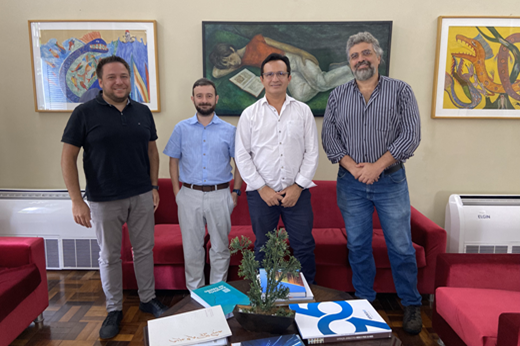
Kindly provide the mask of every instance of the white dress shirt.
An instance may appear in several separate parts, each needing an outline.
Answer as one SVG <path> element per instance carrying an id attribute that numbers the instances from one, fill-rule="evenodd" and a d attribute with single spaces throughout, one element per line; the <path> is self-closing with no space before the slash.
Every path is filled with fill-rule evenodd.
<path id="1" fill-rule="evenodd" d="M 318 165 L 319 150 L 316 124 L 310 108 L 304 103 L 298 101 L 287 95 L 279 116 L 276 109 L 268 103 L 265 97 L 259 100 L 244 110 L 238 122 L 235 145 L 235 160 L 241 175 L 247 186 L 247 191 L 254 191 L 266 185 L 276 191 L 280 191 L 296 183 L 305 188 L 316 186 L 312 181 Z"/>

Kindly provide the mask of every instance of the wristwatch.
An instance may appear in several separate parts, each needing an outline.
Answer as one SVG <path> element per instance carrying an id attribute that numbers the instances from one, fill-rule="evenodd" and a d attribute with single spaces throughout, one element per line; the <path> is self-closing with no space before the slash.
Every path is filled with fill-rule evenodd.
<path id="1" fill-rule="evenodd" d="M 152 188 L 156 190 L 159 190 L 159 186 L 155 185 L 152 185 Z"/>
<path id="2" fill-rule="evenodd" d="M 237 194 L 237 196 L 239 196 L 241 195 L 241 190 L 239 189 L 235 189 L 231 191 Z"/>

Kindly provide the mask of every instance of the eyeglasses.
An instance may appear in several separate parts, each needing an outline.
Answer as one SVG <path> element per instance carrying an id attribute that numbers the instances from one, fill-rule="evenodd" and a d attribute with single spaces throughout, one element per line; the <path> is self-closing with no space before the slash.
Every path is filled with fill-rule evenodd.
<path id="1" fill-rule="evenodd" d="M 263 77 L 268 79 L 272 79 L 275 75 L 279 78 L 281 79 L 289 75 L 289 73 L 288 72 L 280 71 L 278 72 L 273 72 L 263 73 Z"/>
<path id="2" fill-rule="evenodd" d="M 370 57 L 373 53 L 373 51 L 369 49 L 368 49 L 361 51 L 361 55 L 364 57 Z M 351 60 L 354 60 L 358 58 L 359 57 L 359 53 L 353 53 L 350 57 Z"/>

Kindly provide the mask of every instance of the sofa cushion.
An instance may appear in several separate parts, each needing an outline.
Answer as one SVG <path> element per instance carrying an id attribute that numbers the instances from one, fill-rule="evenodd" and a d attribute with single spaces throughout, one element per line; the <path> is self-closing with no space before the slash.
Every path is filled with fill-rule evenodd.
<path id="1" fill-rule="evenodd" d="M 154 264 L 183 264 L 184 262 L 182 240 L 180 226 L 176 224 L 160 224 L 155 226 L 155 236 L 154 257 Z"/>
<path id="2" fill-rule="evenodd" d="M 464 342 L 469 346 L 483 346 L 496 345 L 497 341 L 498 323 L 500 314 L 506 312 L 520 312 L 520 292 L 516 291 L 511 291 L 491 289 L 468 288 L 452 287 L 438 287 L 435 292 L 436 306 L 437 311 Z"/>
<path id="3" fill-rule="evenodd" d="M 36 289 L 41 282 L 41 278 L 40 273 L 36 264 L 32 263 L 23 266 L 10 268 L 0 267 L 0 322 L 6 317 L 26 298 Z"/>
<path id="4" fill-rule="evenodd" d="M 315 255 L 316 264 L 320 265 L 343 266 L 348 266 L 347 247 L 347 243 L 345 234 L 341 230 L 340 228 L 314 228 L 312 232 L 316 245 L 314 253 Z"/>

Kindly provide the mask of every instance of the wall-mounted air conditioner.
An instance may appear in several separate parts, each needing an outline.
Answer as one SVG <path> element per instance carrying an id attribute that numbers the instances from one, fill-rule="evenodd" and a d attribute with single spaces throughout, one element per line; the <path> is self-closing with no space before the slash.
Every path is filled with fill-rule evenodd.
<path id="1" fill-rule="evenodd" d="M 455 253 L 520 253 L 520 195 L 454 195 L 450 196 L 446 207 L 445 228 L 448 234 L 448 252 Z"/>
<path id="2" fill-rule="evenodd" d="M 0 236 L 13 236 L 42 237 L 45 241 L 46 263 L 47 269 L 98 269 L 99 249 L 94 231 L 76 224 L 72 216 L 72 204 L 68 192 L 64 190 L 0 190 Z"/>

